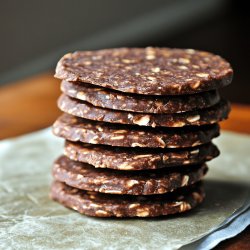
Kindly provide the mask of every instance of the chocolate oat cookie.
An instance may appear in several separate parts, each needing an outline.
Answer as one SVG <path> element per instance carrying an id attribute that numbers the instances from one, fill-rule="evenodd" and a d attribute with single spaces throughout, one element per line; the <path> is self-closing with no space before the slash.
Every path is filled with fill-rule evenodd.
<path id="1" fill-rule="evenodd" d="M 73 53 L 66 54 L 57 64 L 55 77 L 69 81 L 79 81 L 113 89 L 123 92 L 156 95 L 179 95 L 196 93 L 219 88 L 227 85 L 231 83 L 233 72 L 230 64 L 220 57 L 207 52 L 189 49 L 149 48 L 129 48 L 107 49 L 95 51 L 80 51 Z"/>
<path id="2" fill-rule="evenodd" d="M 98 169 L 89 164 L 71 160 L 65 156 L 60 156 L 55 162 L 53 166 L 52 174 L 55 180 L 65 183 L 70 186 L 85 190 L 113 194 L 147 195 L 156 194 L 161 194 L 173 191 L 178 188 L 191 185 L 201 180 L 207 172 L 208 168 L 205 164 L 187 167 L 181 171 L 165 168 L 156 170 L 136 171 L 123 171 L 108 169 Z"/>
<path id="3" fill-rule="evenodd" d="M 182 188 L 174 192 L 160 195 L 141 196 L 105 194 L 91 191 L 86 191 L 71 187 L 63 183 L 57 181 L 52 183 L 50 194 L 51 198 L 67 207 L 89 216 L 100 217 L 154 217 L 164 215 L 168 215 L 187 211 L 193 208 L 202 202 L 205 196 L 205 194 L 202 185 L 196 185 L 189 187 Z"/>
<path id="4" fill-rule="evenodd" d="M 219 150 L 214 144 L 210 143 L 198 146 L 194 148 L 178 149 L 159 149 L 141 148 L 137 147 L 135 148 L 115 147 L 104 145 L 96 145 L 84 143 L 66 141 L 64 149 L 64 154 L 72 160 L 83 162 L 90 164 L 97 168 L 108 168 L 122 170 L 137 170 L 156 169 L 168 167 L 181 167 L 185 168 L 191 164 L 198 164 L 213 159 L 219 155 Z"/>
<path id="5" fill-rule="evenodd" d="M 218 91 L 214 90 L 191 95 L 173 96 L 152 96 L 148 95 L 128 94 L 113 90 L 95 86 L 90 84 L 78 82 L 72 82 L 62 81 L 61 86 L 61 90 L 66 94 L 71 97 L 90 103 L 95 106 L 105 108 L 128 111 L 144 113 L 177 113 L 189 111 L 206 108 L 214 105 L 220 101 L 220 97 Z"/>
<path id="6" fill-rule="evenodd" d="M 182 128 L 156 128 L 123 125 L 121 124 L 111 124 L 100 122 L 96 122 L 76 117 L 66 114 L 61 115 L 53 125 L 53 131 L 55 135 L 59 136 L 71 141 L 79 141 L 94 144 L 104 144 L 113 146 L 130 147 L 145 147 L 158 148 L 156 147 L 166 148 L 193 147 L 210 142 L 213 138 L 219 135 L 219 128 L 218 124 L 214 124 L 210 125 L 197 127 L 198 126 L 193 126 Z"/>
<path id="7" fill-rule="evenodd" d="M 180 213 L 191 209 L 203 201 L 205 195 L 201 181 L 207 172 L 208 168 L 206 162 L 218 156 L 220 151 L 211 141 L 220 134 L 219 122 L 227 118 L 230 111 L 230 103 L 219 96 L 219 89 L 231 83 L 233 75 L 233 71 L 229 63 L 219 56 L 206 52 L 189 49 L 149 48 L 129 48 L 107 49 L 95 51 L 79 51 L 64 55 L 57 64 L 55 76 L 62 80 L 61 85 L 62 94 L 58 101 L 59 108 L 64 112 L 53 125 L 53 134 L 65 139 L 64 154 L 54 162 L 52 172 L 53 180 L 50 195 L 54 200 L 85 215 L 97 217 L 152 217 Z"/>
<path id="8" fill-rule="evenodd" d="M 227 118 L 230 110 L 230 106 L 228 101 L 222 100 L 217 104 L 211 107 L 205 109 L 201 109 L 194 111 L 185 112 L 172 114 L 157 114 L 139 113 L 108 109 L 104 108 L 96 107 L 89 103 L 72 98 L 66 95 L 61 95 L 58 101 L 58 106 L 62 111 L 72 115 L 91 120 L 122 124 L 129 124 L 143 126 L 149 126 L 154 127 L 158 126 L 167 127 L 181 127 L 190 125 L 194 125 L 198 126 L 203 125 L 216 123 L 223 120 Z"/>

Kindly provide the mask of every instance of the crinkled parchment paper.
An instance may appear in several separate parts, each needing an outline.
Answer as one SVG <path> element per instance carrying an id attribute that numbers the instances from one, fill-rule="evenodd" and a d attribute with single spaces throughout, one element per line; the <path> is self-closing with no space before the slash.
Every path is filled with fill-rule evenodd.
<path id="1" fill-rule="evenodd" d="M 250 177 L 250 137 L 223 131 L 222 136 L 215 142 L 220 146 L 221 156 L 217 159 L 209 163 L 210 170 L 206 180 L 207 197 L 204 203 L 192 212 L 176 216 L 154 219 L 96 219 L 83 216 L 48 199 L 49 187 L 51 180 L 50 174 L 52 161 L 62 152 L 63 141 L 52 136 L 50 130 L 48 129 L 29 135 L 0 142 L 0 249 L 109 249 L 175 249 L 200 237 L 215 228 L 243 204 L 246 199 Z"/>

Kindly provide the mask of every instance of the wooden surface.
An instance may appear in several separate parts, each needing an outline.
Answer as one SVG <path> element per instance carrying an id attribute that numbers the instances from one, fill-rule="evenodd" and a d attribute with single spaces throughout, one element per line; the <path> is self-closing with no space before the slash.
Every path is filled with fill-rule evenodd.
<path id="1" fill-rule="evenodd" d="M 51 125 L 55 120 L 57 116 L 61 113 L 56 106 L 56 100 L 60 93 L 59 86 L 59 81 L 53 78 L 52 74 L 47 73 L 29 78 L 8 86 L 0 87 L 0 139 L 12 137 L 44 128 Z M 225 129 L 238 132 L 250 134 L 250 106 L 246 106 L 237 104 L 233 104 L 230 119 L 221 123 L 222 129 Z M 216 249 L 225 249 L 229 250 L 242 249 L 250 249 L 250 226 L 243 233 L 232 239 L 222 242 Z"/>

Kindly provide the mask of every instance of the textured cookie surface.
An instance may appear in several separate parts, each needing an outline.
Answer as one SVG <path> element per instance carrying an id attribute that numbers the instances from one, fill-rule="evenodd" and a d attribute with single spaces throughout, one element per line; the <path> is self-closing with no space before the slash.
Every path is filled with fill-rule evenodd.
<path id="1" fill-rule="evenodd" d="M 228 62 L 227 62 L 219 56 L 206 52 L 187 49 L 149 48 L 130 48 L 108 49 L 96 51 L 81 51 L 70 54 L 66 54 L 57 64 L 55 77 L 69 81 L 77 81 L 89 83 L 113 89 L 124 92 L 157 95 L 174 95 L 195 93 L 218 88 L 229 84 L 232 79 L 233 72 Z"/>
<path id="2" fill-rule="evenodd" d="M 85 190 L 113 194 L 147 195 L 168 193 L 178 188 L 191 185 L 201 180 L 206 173 L 208 169 L 206 165 L 198 165 L 179 170 L 179 171 L 167 168 L 158 170 L 134 171 L 123 171 L 108 169 L 98 169 L 86 163 L 78 162 L 71 160 L 65 156 L 62 156 L 56 160 L 53 166 L 53 177 L 57 180 L 65 183 L 70 186 Z"/>
<path id="3" fill-rule="evenodd" d="M 133 126 L 117 124 L 111 124 L 100 122 L 96 122 L 72 116 L 64 113 L 53 125 L 53 134 L 71 141 L 79 141 L 94 144 L 104 144 L 113 146 L 130 147 L 148 147 L 155 148 L 160 147 L 164 148 L 193 147 L 210 142 L 211 139 L 219 135 L 219 126 L 215 124 L 197 127 L 197 126 L 182 128 L 156 128 L 158 129 L 147 127 Z"/>
<path id="4" fill-rule="evenodd" d="M 179 213 L 187 211 L 193 208 L 202 202 L 205 196 L 205 194 L 202 186 L 196 185 L 191 188 L 183 188 L 176 192 L 159 195 L 147 196 L 116 195 L 106 194 L 90 191 L 86 191 L 71 187 L 61 182 L 53 182 L 51 188 L 51 192 L 50 194 L 51 198 L 67 207 L 89 216 L 102 217 L 154 217 L 163 215 L 167 215 Z"/>
<path id="5" fill-rule="evenodd" d="M 94 86 L 89 84 L 78 82 L 72 82 L 62 81 L 61 86 L 61 90 L 67 95 L 80 100 L 85 101 L 93 105 L 98 107 L 136 112 L 145 113 L 177 113 L 189 111 L 206 108 L 214 105 L 219 102 L 220 98 L 218 91 L 214 90 L 191 95 L 173 96 L 153 96 L 147 95 L 127 94 L 113 90 Z"/>
<path id="6" fill-rule="evenodd" d="M 214 144 L 210 143 L 193 148 L 179 149 L 163 149 L 135 148 L 113 147 L 105 145 L 96 145 L 84 143 L 66 141 L 64 149 L 64 154 L 71 159 L 75 161 L 85 162 L 92 165 L 97 168 L 108 168 L 122 170 L 135 170 L 156 169 L 168 167 L 185 167 L 191 164 L 198 164 L 213 159 L 219 155 L 219 150 Z"/>
<path id="7" fill-rule="evenodd" d="M 229 102 L 222 100 L 217 104 L 211 107 L 205 109 L 201 109 L 194 111 L 185 112 L 173 114 L 145 114 L 133 112 L 121 111 L 97 107 L 92 105 L 87 102 L 78 100 L 74 98 L 69 97 L 66 95 L 61 95 L 58 101 L 58 107 L 63 111 L 69 114 L 91 120 L 122 124 L 127 124 L 143 126 L 149 126 L 154 127 L 158 126 L 165 127 L 180 127 L 192 125 L 198 126 L 216 123 L 223 120 L 227 118 L 230 110 Z"/>

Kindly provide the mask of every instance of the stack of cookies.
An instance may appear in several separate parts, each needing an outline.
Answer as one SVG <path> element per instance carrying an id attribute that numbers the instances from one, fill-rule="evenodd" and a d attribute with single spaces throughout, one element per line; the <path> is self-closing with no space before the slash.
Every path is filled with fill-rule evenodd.
<path id="1" fill-rule="evenodd" d="M 55 77 L 62 79 L 61 86 L 62 94 L 58 101 L 58 106 L 64 113 L 53 125 L 54 134 L 65 139 L 64 155 L 58 158 L 53 165 L 53 175 L 54 181 L 51 188 L 51 197 L 62 204 L 83 214 L 100 217 L 152 217 L 183 212 L 191 209 L 203 201 L 205 195 L 201 181 L 208 169 L 206 162 L 219 155 L 219 149 L 210 141 L 219 135 L 218 122 L 227 118 L 230 108 L 229 103 L 220 97 L 218 89 L 231 83 L 233 72 L 228 62 L 218 56 L 205 52 L 188 49 L 150 48 L 124 48 L 77 52 L 65 55 L 58 63 Z"/>

